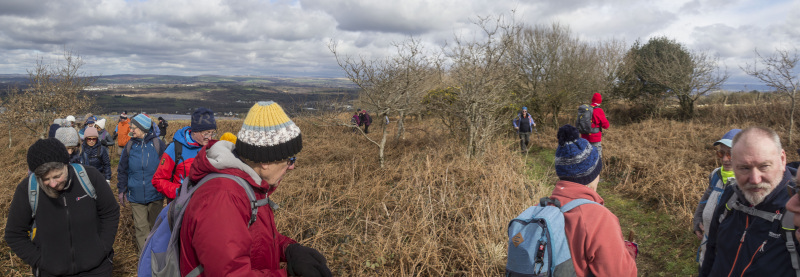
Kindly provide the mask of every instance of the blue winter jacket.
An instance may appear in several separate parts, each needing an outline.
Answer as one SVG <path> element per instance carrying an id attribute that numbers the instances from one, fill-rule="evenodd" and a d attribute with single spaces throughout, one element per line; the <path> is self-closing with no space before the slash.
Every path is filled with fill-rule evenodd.
<path id="1" fill-rule="evenodd" d="M 728 210 L 725 203 L 731 197 L 738 197 L 740 203 L 746 206 L 750 205 L 737 185 L 728 185 L 724 192 L 712 218 L 704 261 L 701 269 L 700 276 L 794 276 L 795 272 L 792 266 L 785 239 L 786 233 L 781 227 L 781 220 L 771 222 L 735 209 Z M 779 185 L 760 204 L 755 206 L 756 209 L 773 213 L 785 213 L 785 204 L 790 198 L 786 186 L 795 186 L 794 178 L 791 171 L 787 169 Z M 727 210 L 727 215 L 720 224 L 718 217 Z M 793 230 L 790 238 L 797 245 L 797 241 Z"/>
<path id="2" fill-rule="evenodd" d="M 145 204 L 163 199 L 164 195 L 158 192 L 152 184 L 152 178 L 158 166 L 161 155 L 166 147 L 163 142 L 154 133 L 150 132 L 142 139 L 132 138 L 127 144 L 131 144 L 130 153 L 123 149 L 118 167 L 118 182 L 117 184 L 119 192 L 126 193 L 129 202 L 140 204 Z M 159 143 L 159 151 L 156 151 L 155 143 Z"/>

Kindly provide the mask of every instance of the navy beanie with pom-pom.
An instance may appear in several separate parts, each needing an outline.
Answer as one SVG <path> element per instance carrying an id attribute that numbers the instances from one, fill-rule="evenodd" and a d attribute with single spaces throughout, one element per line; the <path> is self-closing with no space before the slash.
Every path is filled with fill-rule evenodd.
<path id="1" fill-rule="evenodd" d="M 596 179 L 602 168 L 602 164 L 599 153 L 588 141 L 580 137 L 578 129 L 568 124 L 560 127 L 557 134 L 558 144 L 555 155 L 555 166 L 556 172 L 560 179 L 586 185 L 587 185 Z"/>

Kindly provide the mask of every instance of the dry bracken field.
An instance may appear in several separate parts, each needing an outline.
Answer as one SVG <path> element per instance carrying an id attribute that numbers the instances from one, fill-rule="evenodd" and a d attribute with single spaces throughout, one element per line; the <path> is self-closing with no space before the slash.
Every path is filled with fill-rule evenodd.
<path id="1" fill-rule="evenodd" d="M 388 125 L 391 140 L 387 141 L 385 169 L 379 167 L 377 147 L 345 127 L 318 126 L 314 117 L 299 117 L 294 119 L 303 132 L 304 147 L 298 158 L 296 169 L 288 173 L 272 198 L 282 206 L 275 214 L 280 232 L 322 252 L 335 276 L 499 276 L 504 274 L 508 221 L 549 193 L 556 180 L 552 160 L 534 158 L 519 153 L 514 133 L 502 134 L 482 157 L 468 159 L 462 143 L 451 138 L 447 130 L 434 119 L 408 120 L 406 139 L 393 139 L 395 124 Z M 674 220 L 667 232 L 690 232 L 691 215 L 706 185 L 708 173 L 717 166 L 711 144 L 729 129 L 759 124 L 775 128 L 785 141 L 788 137 L 788 110 L 780 102 L 761 105 L 729 107 L 712 105 L 698 110 L 696 120 L 681 122 L 664 119 L 631 120 L 625 107 L 609 105 L 606 109 L 612 125 L 603 140 L 604 168 L 602 175 L 604 189 L 637 202 Z M 13 129 L 0 134 L 0 180 L 0 227 L 3 231 L 14 188 L 26 175 L 25 155 L 34 138 Z M 114 276 L 135 276 L 138 259 L 129 208 L 122 208 L 114 258 Z M 3 241 L 0 245 L 0 276 L 30 276 L 30 270 Z M 638 262 L 640 276 L 675 275 L 661 265 L 663 258 L 643 244 Z M 539 134 L 533 137 L 533 149 L 545 152 L 556 148 L 555 127 L 539 124 Z M 238 131 L 242 121 L 219 121 L 218 133 Z M 783 143 L 790 161 L 797 159 L 796 144 Z M 369 136 L 379 141 L 383 126 L 376 121 Z M 697 245 L 690 242 L 682 242 L 676 245 L 693 255 Z M 170 121 L 170 133 L 189 123 Z M 112 167 L 115 171 L 118 151 L 112 154 Z M 621 229 L 637 231 L 638 225 L 632 224 Z M 111 183 L 117 184 L 115 173 Z M 565 117 L 562 124 L 571 121 Z"/>

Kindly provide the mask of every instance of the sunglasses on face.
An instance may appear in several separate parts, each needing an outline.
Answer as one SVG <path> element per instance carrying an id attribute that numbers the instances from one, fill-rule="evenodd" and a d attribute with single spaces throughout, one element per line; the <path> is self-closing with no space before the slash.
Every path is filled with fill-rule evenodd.
<path id="1" fill-rule="evenodd" d="M 292 157 L 288 159 L 287 164 L 290 166 L 294 165 L 297 159 L 296 157 Z"/>
<path id="2" fill-rule="evenodd" d="M 731 152 L 729 151 L 721 150 L 717 150 L 716 153 L 718 158 L 728 157 L 726 158 L 730 159 L 731 157 Z"/>
<path id="3" fill-rule="evenodd" d="M 84 140 L 89 141 L 96 141 L 99 139 L 97 138 L 87 138 Z"/>

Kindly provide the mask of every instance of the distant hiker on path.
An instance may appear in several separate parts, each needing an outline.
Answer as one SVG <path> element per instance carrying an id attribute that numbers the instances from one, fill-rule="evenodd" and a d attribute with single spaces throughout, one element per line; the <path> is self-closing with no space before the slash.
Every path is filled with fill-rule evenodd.
<path id="1" fill-rule="evenodd" d="M 189 176 L 189 172 L 192 163 L 197 155 L 198 151 L 210 141 L 216 134 L 217 127 L 213 111 L 201 107 L 194 111 L 191 118 L 191 125 L 179 129 L 173 136 L 173 141 L 167 148 L 161 157 L 158 168 L 154 174 L 152 182 L 156 189 L 170 199 L 175 199 L 176 195 L 176 191 L 180 186 L 183 179 Z"/>
<path id="2" fill-rule="evenodd" d="M 779 136 L 773 130 L 763 127 L 749 127 L 736 134 L 732 141 L 731 162 L 735 177 L 731 185 L 726 187 L 711 221 L 704 259 L 699 276 L 794 276 L 798 273 L 793 267 L 797 260 L 795 227 L 789 215 L 784 221 L 781 217 L 786 213 L 785 206 L 790 197 L 788 188 L 794 188 L 794 178 L 786 166 L 786 155 L 782 147 Z M 793 247 L 787 248 L 787 240 Z"/>
<path id="3" fill-rule="evenodd" d="M 158 126 L 160 133 L 160 138 L 162 141 L 166 141 L 165 138 L 165 137 L 167 133 L 168 125 L 169 125 L 167 121 L 162 117 L 158 117 Z"/>
<path id="4" fill-rule="evenodd" d="M 104 176 L 93 167 L 83 167 L 95 194 L 92 194 L 82 184 L 75 167 L 68 165 L 69 159 L 65 146 L 59 141 L 53 138 L 37 140 L 27 151 L 27 168 L 32 172 L 17 185 L 9 210 L 5 231 L 5 240 L 13 252 L 32 268 L 33 276 L 112 276 L 113 245 L 117 231 L 120 212 L 110 187 L 106 184 Z M 29 192 L 30 178 L 34 178 L 37 189 L 35 195 Z M 36 202 L 30 202 L 28 197 L 33 197 Z"/>
<path id="5" fill-rule="evenodd" d="M 145 114 L 139 114 L 132 118 L 130 128 L 131 138 L 123 148 L 117 170 L 118 174 L 117 183 L 120 205 L 125 206 L 130 201 L 137 247 L 140 251 L 144 245 L 146 238 L 154 224 L 157 217 L 163 206 L 164 195 L 158 192 L 152 184 L 152 180 L 166 145 L 151 132 L 152 122 Z"/>
<path id="6" fill-rule="evenodd" d="M 558 145 L 555 155 L 555 170 L 560 180 L 556 184 L 551 197 L 559 201 L 563 206 L 576 199 L 587 199 L 600 204 L 585 204 L 577 207 L 564 214 L 565 230 L 575 270 L 578 276 L 637 276 L 637 269 L 635 260 L 638 250 L 632 244 L 628 244 L 624 241 L 618 218 L 604 206 L 604 199 L 596 192 L 602 165 L 601 157 L 597 150 L 584 139 L 579 137 L 578 129 L 570 125 L 564 125 L 557 131 Z"/>
<path id="7" fill-rule="evenodd" d="M 592 115 L 591 128 L 598 128 L 599 131 L 595 133 L 582 133 L 581 137 L 585 139 L 593 145 L 597 149 L 598 153 L 602 156 L 602 129 L 608 129 L 610 125 L 604 112 L 600 106 L 602 102 L 602 95 L 599 93 L 594 93 L 591 102 L 591 106 L 593 109 Z"/>
<path id="8" fill-rule="evenodd" d="M 195 184 L 213 173 L 219 173 L 242 179 L 254 190 L 256 198 L 269 203 L 257 209 L 257 217 L 251 223 L 251 202 L 244 189 L 236 181 L 221 177 L 210 179 L 195 191 L 186 207 L 180 231 L 180 270 L 182 277 L 202 264 L 204 276 L 332 276 L 324 256 L 317 250 L 300 244 L 278 232 L 273 212 L 277 206 L 268 199 L 277 187 L 288 185 L 280 183 L 284 176 L 295 167 L 296 156 L 302 149 L 302 139 L 300 130 L 276 102 L 266 101 L 255 104 L 247 114 L 235 144 L 224 140 L 210 142 L 208 146 L 202 148 L 192 164 L 189 180 Z M 280 262 L 286 262 L 285 269 L 280 266 Z"/>
<path id="9" fill-rule="evenodd" d="M 354 126 L 352 132 L 355 133 L 357 132 L 359 127 L 357 127 L 362 125 L 362 124 L 360 120 L 360 116 L 359 114 L 361 110 L 359 108 L 358 111 L 355 112 L 351 119 L 351 124 L 355 125 Z"/>
<path id="10" fill-rule="evenodd" d="M 530 114 L 528 112 L 527 107 L 523 107 L 521 112 L 517 116 L 517 117 L 513 122 L 514 127 L 517 131 L 518 135 L 520 139 L 520 145 L 522 153 L 527 153 L 529 145 L 530 139 L 530 135 L 532 131 L 536 125 Z"/>
<path id="11" fill-rule="evenodd" d="M 359 119 L 360 124 L 363 124 L 364 126 L 364 133 L 366 134 L 368 133 L 368 129 L 372 122 L 371 116 L 370 116 L 366 110 L 361 110 L 360 112 Z"/>
<path id="12" fill-rule="evenodd" d="M 715 210 L 719 203 L 718 202 L 725 188 L 735 179 L 733 169 L 731 162 L 731 151 L 732 141 L 735 135 L 739 133 L 742 129 L 731 129 L 719 140 L 712 144 L 717 147 L 716 155 L 722 165 L 714 170 L 709 176 L 709 183 L 706 190 L 702 196 L 694 214 L 693 221 L 693 231 L 701 241 L 701 245 L 698 257 L 698 262 L 702 264 L 705 251 L 707 238 L 708 236 L 706 231 L 709 230 L 711 218 Z"/>

